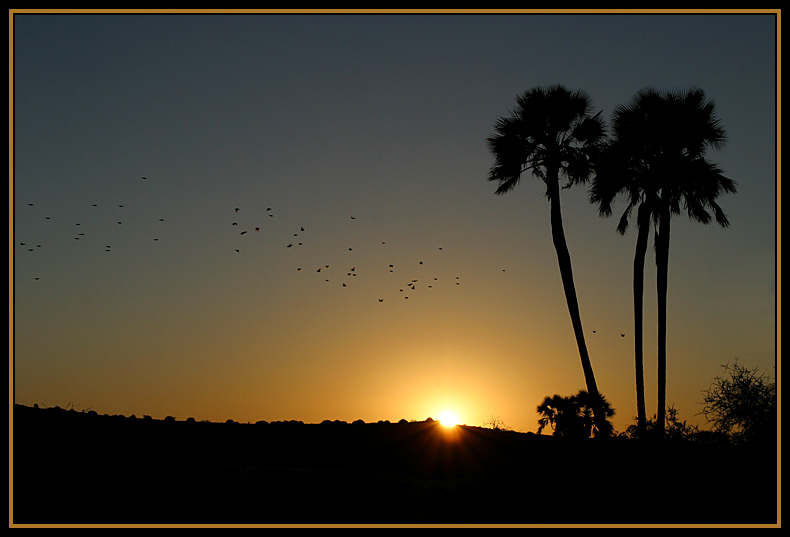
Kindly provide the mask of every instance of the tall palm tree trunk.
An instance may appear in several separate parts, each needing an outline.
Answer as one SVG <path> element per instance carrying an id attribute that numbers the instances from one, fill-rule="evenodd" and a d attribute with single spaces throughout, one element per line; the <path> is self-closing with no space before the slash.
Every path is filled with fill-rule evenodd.
<path id="1" fill-rule="evenodd" d="M 656 424 L 658 436 L 663 438 L 665 430 L 666 396 L 667 352 L 666 342 L 667 338 L 667 297 L 670 230 L 670 218 L 669 209 L 665 207 L 662 211 L 659 221 L 659 230 L 656 236 L 657 286 L 658 323 L 658 403 Z"/>
<path id="2" fill-rule="evenodd" d="M 648 243 L 649 231 L 649 212 L 645 206 L 641 204 L 637 220 L 638 234 L 633 265 L 634 271 L 633 281 L 634 329 L 635 372 L 637 407 L 637 435 L 643 438 L 646 431 L 646 407 L 644 382 L 643 339 L 643 308 L 644 286 L 644 267 Z"/>
<path id="3" fill-rule="evenodd" d="M 601 401 L 591 364 L 584 336 L 573 276 L 571 260 L 565 237 L 561 213 L 559 181 L 556 174 L 549 173 L 547 181 L 547 193 L 550 200 L 550 215 L 552 238 L 558 260 L 561 278 L 575 336 L 580 355 L 583 371 L 588 393 L 593 397 L 593 401 Z M 601 409 L 596 405 L 594 411 L 594 418 L 600 430 L 606 430 L 606 417 Z"/>

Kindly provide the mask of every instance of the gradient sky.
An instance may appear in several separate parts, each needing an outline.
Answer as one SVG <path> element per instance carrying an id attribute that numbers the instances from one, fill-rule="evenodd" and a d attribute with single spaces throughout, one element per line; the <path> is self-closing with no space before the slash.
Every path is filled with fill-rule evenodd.
<path id="1" fill-rule="evenodd" d="M 776 352 L 777 101 L 776 14 L 450 14 L 428 15 L 216 14 L 18 14 L 13 15 L 14 162 L 12 214 L 14 402 L 95 410 L 100 413 L 221 421 L 423 420 L 449 407 L 468 425 L 482 425 L 495 417 L 517 431 L 537 430 L 536 406 L 549 394 L 571 395 L 585 386 L 550 234 L 549 207 L 542 182 L 529 176 L 510 194 L 497 197 L 487 175 L 492 162 L 485 139 L 527 88 L 556 84 L 586 91 L 606 119 L 641 88 L 701 87 L 714 102 L 729 139 L 724 149 L 708 155 L 738 184 L 738 193 L 719 198 L 732 227 L 691 223 L 684 215 L 673 220 L 669 281 L 667 400 L 689 424 L 702 424 L 701 393 L 732 361 L 774 375 Z M 563 213 L 585 333 L 599 388 L 616 409 L 615 427 L 622 431 L 635 417 L 631 278 L 636 233 L 616 234 L 617 218 L 600 218 L 584 186 L 562 191 Z M 645 358 L 648 416 L 656 413 L 656 324 L 655 269 L 651 243 L 646 269 Z"/>

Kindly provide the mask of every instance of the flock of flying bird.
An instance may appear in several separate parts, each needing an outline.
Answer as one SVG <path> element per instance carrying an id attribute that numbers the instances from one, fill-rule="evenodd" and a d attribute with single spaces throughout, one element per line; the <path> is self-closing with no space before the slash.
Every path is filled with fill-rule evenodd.
<path id="1" fill-rule="evenodd" d="M 81 225 L 87 220 L 93 221 L 91 217 L 79 221 L 73 222 L 73 228 L 74 232 L 70 237 L 78 241 L 88 239 L 91 234 L 87 232 L 91 225 L 85 226 Z M 43 247 L 37 240 L 35 244 L 24 241 L 19 241 L 19 246 L 26 248 L 28 252 L 33 252 Z M 112 252 L 112 246 L 105 241 L 101 243 L 105 252 Z M 114 220 L 114 225 L 118 226 L 124 224 L 124 220 Z M 93 209 L 98 209 L 101 205 L 97 203 L 91 203 L 90 206 Z M 125 209 L 125 204 L 115 204 L 116 209 Z M 116 218 L 122 218 L 123 214 L 119 212 L 112 215 Z M 47 215 L 42 218 L 48 221 L 52 220 L 51 216 Z M 35 203 L 27 203 L 27 207 L 35 207 Z M 165 218 L 157 218 L 158 222 L 164 222 Z M 153 237 L 153 241 L 159 241 L 159 237 Z M 52 230 L 51 235 L 54 235 L 56 232 Z M 147 180 L 147 177 L 142 177 L 143 180 Z M 58 231 L 63 231 L 60 227 Z M 40 279 L 38 276 L 36 280 Z"/>
<path id="2" fill-rule="evenodd" d="M 322 275 L 325 282 L 334 281 L 326 275 L 334 270 L 335 265 L 324 263 L 314 264 L 310 269 L 298 265 L 294 266 L 297 272 L 306 272 L 313 271 Z M 357 265 L 352 262 L 345 264 L 349 267 L 341 272 L 347 277 L 340 282 L 341 288 L 347 288 L 351 286 L 351 282 L 359 273 Z M 410 295 L 408 291 L 416 291 L 420 277 L 408 279 L 399 286 L 398 290 L 403 299 L 408 300 Z M 291 235 L 296 238 L 285 244 L 285 248 L 297 248 L 304 245 L 304 239 L 303 235 L 306 231 L 305 226 L 299 226 L 298 230 Z M 258 232 L 262 229 L 260 225 L 240 226 L 240 219 L 234 219 L 230 225 L 235 228 L 240 229 L 239 236 L 247 235 L 251 231 Z M 439 276 L 433 276 L 426 288 L 432 290 L 435 282 L 439 281 Z M 394 273 L 396 265 L 392 263 L 385 268 L 390 273 Z M 461 286 L 461 276 L 454 276 L 455 285 Z M 266 210 L 269 217 L 273 217 L 272 208 L 268 206 Z M 234 208 L 234 214 L 244 213 L 240 207 Z M 384 298 L 378 296 L 378 303 L 384 302 Z M 354 252 L 354 247 L 347 247 L 348 252 Z M 424 266 L 424 261 L 419 261 L 416 266 Z M 235 252 L 241 254 L 241 248 L 234 248 Z M 349 216 L 350 220 L 357 220 L 356 216 Z M 436 251 L 442 251 L 444 247 L 438 247 Z M 381 245 L 386 245 L 386 241 L 381 241 Z M 420 276 L 416 274 L 412 276 Z"/>
<path id="3" fill-rule="evenodd" d="M 425 265 L 422 260 L 416 264 L 421 270 L 419 274 L 413 274 L 397 286 L 398 296 L 406 300 L 416 291 L 418 283 L 429 290 L 440 280 L 439 276 L 427 276 L 429 284 L 425 285 L 425 271 L 421 268 Z M 244 215 L 241 207 L 235 207 L 232 213 L 236 216 L 229 225 L 238 232 L 240 237 L 250 234 L 259 233 L 263 227 L 260 222 L 249 226 L 241 226 L 239 217 Z M 325 277 L 327 273 L 333 272 L 329 263 L 320 263 L 308 268 L 300 266 L 295 266 L 296 272 L 306 272 L 313 271 L 322 275 L 325 282 L 330 282 L 330 278 Z M 341 286 L 345 288 L 350 286 L 352 281 L 358 274 L 356 264 L 348 263 L 348 268 L 340 272 L 345 274 L 345 279 L 341 278 Z M 306 230 L 304 226 L 299 226 L 298 231 L 292 233 L 293 238 L 284 247 L 289 249 L 304 246 L 304 239 L 302 235 Z M 73 239 L 78 241 L 86 239 L 86 232 L 82 231 L 81 222 L 74 222 L 74 230 Z M 43 246 L 37 242 L 32 243 L 23 240 L 18 244 L 29 252 L 34 252 Z M 461 276 L 456 276 L 448 278 L 457 286 L 461 285 Z M 266 207 L 266 215 L 273 219 L 274 215 L 272 207 Z M 113 252 L 111 244 L 102 243 L 105 252 Z M 390 273 L 395 272 L 395 262 L 384 268 Z M 114 226 L 120 226 L 124 224 L 124 220 L 120 218 L 114 221 Z M 239 255 L 242 251 L 241 246 L 233 249 Z M 379 303 L 384 302 L 385 298 L 379 295 L 377 299 Z M 116 204 L 119 211 L 124 209 L 124 204 Z M 166 219 L 159 217 L 157 221 L 162 224 Z M 91 208 L 97 208 L 100 204 L 92 203 Z M 42 217 L 46 220 L 52 220 L 49 215 Z M 154 236 L 152 241 L 159 241 L 159 237 Z M 30 207 L 34 207 L 35 203 L 26 203 Z M 355 216 L 350 216 L 350 220 L 356 220 Z M 443 247 L 438 247 L 436 251 L 442 251 Z M 353 247 L 349 247 L 347 251 L 353 251 Z M 40 276 L 35 276 L 34 280 L 39 280 Z M 620 337 L 625 337 L 625 333 L 620 333 Z M 593 335 L 598 332 L 592 330 Z M 382 246 L 387 243 L 382 241 Z M 148 177 L 142 177 L 143 181 Z M 505 268 L 500 272 L 506 272 Z"/>
<path id="4" fill-rule="evenodd" d="M 97 229 L 97 219 L 94 214 L 86 213 L 83 218 L 72 219 L 66 226 L 72 226 L 73 232 L 69 238 L 75 241 L 89 242 L 94 238 L 93 245 L 99 244 L 106 253 L 114 251 L 109 239 L 97 242 L 96 236 L 108 237 L 107 228 Z M 261 232 L 263 226 L 260 221 L 252 225 L 242 224 L 244 212 L 240 206 L 233 209 L 234 218 L 230 221 L 230 226 L 241 237 Z M 102 227 L 110 224 L 116 227 L 124 225 L 123 211 L 127 210 L 124 204 L 114 203 L 111 214 L 104 213 Z M 409 299 L 409 291 L 415 291 L 420 277 L 412 277 L 398 286 L 403 299 Z M 299 226 L 290 242 L 285 244 L 285 248 L 298 248 L 304 245 L 303 235 L 306 231 L 304 226 Z M 42 246 L 37 239 L 32 243 L 22 239 L 18 244 L 29 252 L 34 252 Z M 325 276 L 332 272 L 329 262 L 313 265 L 312 270 Z M 56 234 L 64 235 L 64 227 L 57 227 L 44 232 L 47 240 Z M 349 268 L 344 272 L 347 278 L 354 278 L 359 274 L 355 264 L 349 264 Z M 49 214 L 39 213 L 34 216 L 55 222 L 64 218 L 59 217 L 54 220 Z M 88 203 L 90 210 L 98 210 L 102 205 L 105 209 L 108 204 Z M 273 207 L 266 207 L 266 215 L 270 218 L 274 218 Z M 433 276 L 431 283 L 427 285 L 428 289 L 433 288 L 435 282 L 439 281 L 439 276 Z M 233 248 L 237 255 L 242 253 L 242 246 L 238 244 Z M 340 282 L 343 288 L 351 286 L 351 280 Z M 390 273 L 395 272 L 395 264 L 391 263 L 387 268 Z M 460 276 L 455 276 L 455 285 L 461 285 Z M 36 203 L 26 203 L 28 207 L 37 208 Z M 165 222 L 165 218 L 156 218 L 159 224 Z M 298 272 L 304 271 L 300 265 L 294 268 Z M 152 236 L 153 241 L 160 241 L 160 236 Z M 384 298 L 378 296 L 378 302 L 383 302 Z M 357 220 L 356 216 L 350 216 L 350 220 Z M 330 278 L 324 277 L 325 282 L 329 282 Z M 35 276 L 34 280 L 40 280 L 40 276 Z M 423 265 L 423 261 L 419 261 L 418 265 Z M 351 246 L 347 251 L 354 251 Z M 147 176 L 140 179 L 147 180 Z M 439 247 L 439 251 L 444 249 Z"/>

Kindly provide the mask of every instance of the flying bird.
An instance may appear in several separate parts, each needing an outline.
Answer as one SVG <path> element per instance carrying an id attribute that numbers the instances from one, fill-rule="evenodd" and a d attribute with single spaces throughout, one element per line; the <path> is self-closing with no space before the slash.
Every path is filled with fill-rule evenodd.
<path id="1" fill-rule="evenodd" d="M 239 234 L 242 235 L 247 233 L 246 229 L 245 231 L 243 231 Z"/>
<path id="2" fill-rule="evenodd" d="M 625 334 L 623 333 L 621 333 L 621 337 L 625 337 Z"/>
<path id="3" fill-rule="evenodd" d="M 239 212 L 239 208 L 235 208 L 235 212 L 238 213 Z"/>

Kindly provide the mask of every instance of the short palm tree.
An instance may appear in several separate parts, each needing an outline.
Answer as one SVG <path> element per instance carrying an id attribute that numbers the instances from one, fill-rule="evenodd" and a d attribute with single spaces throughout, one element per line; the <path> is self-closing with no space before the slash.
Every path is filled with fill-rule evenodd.
<path id="1" fill-rule="evenodd" d="M 547 396 L 537 408 L 537 411 L 541 416 L 537 433 L 540 434 L 549 425 L 553 431 L 552 435 L 573 438 L 607 437 L 612 434 L 613 428 L 607 419 L 603 420 L 604 428 L 600 427 L 593 414 L 596 409 L 607 418 L 612 417 L 615 412 L 608 401 L 602 395 L 595 399 L 585 390 L 580 390 L 576 395 L 565 397 L 559 395 Z"/>
<path id="2" fill-rule="evenodd" d="M 558 260 L 563 287 L 579 352 L 588 393 L 598 395 L 598 390 L 584 336 L 572 270 L 571 260 L 564 233 L 560 202 L 560 177 L 566 181 L 564 187 L 588 181 L 591 176 L 595 159 L 605 138 L 603 121 L 598 113 L 593 116 L 591 99 L 582 91 L 573 92 L 560 85 L 530 89 L 516 98 L 517 105 L 508 117 L 502 117 L 495 123 L 495 133 L 486 140 L 494 159 L 488 179 L 499 183 L 497 194 L 508 193 L 517 185 L 523 173 L 528 172 L 545 183 L 550 206 L 551 233 Z M 596 412 L 596 419 L 604 420 L 603 412 Z"/>
<path id="3" fill-rule="evenodd" d="M 617 226 L 617 232 L 625 233 L 633 208 L 637 207 L 637 245 L 634 260 L 634 280 L 635 363 L 637 391 L 637 430 L 643 434 L 646 426 L 643 371 L 642 313 L 644 265 L 650 226 L 654 228 L 657 271 L 658 324 L 658 408 L 656 420 L 656 431 L 662 436 L 665 428 L 666 402 L 666 339 L 667 281 L 671 217 L 684 209 L 692 220 L 707 224 L 713 219 L 724 228 L 730 223 L 715 199 L 723 193 L 736 191 L 735 183 L 722 175 L 722 170 L 705 158 L 707 149 L 720 149 L 726 141 L 725 131 L 716 117 L 714 103 L 706 99 L 704 92 L 696 88 L 674 92 L 661 92 L 649 87 L 638 92 L 629 104 L 618 107 L 614 112 L 613 137 L 598 165 L 590 195 L 591 201 L 598 203 L 601 215 L 611 215 L 613 198 L 622 192 L 627 197 L 627 206 Z"/>

